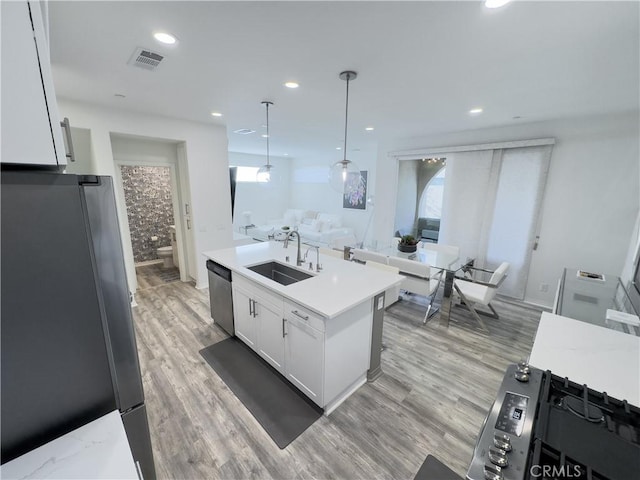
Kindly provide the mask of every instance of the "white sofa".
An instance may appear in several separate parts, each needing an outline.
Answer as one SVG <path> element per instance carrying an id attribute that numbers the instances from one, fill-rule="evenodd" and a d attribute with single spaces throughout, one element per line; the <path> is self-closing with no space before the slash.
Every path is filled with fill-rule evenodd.
<path id="1" fill-rule="evenodd" d="M 257 231 L 265 237 L 271 235 L 279 233 L 284 225 L 299 231 L 302 241 L 308 241 L 329 246 L 332 246 L 333 241 L 338 238 L 354 236 L 354 232 L 353 228 L 343 226 L 341 216 L 336 214 L 320 213 L 315 211 L 296 209 L 287 209 L 281 219 L 270 220 L 267 224 L 256 227 Z"/>

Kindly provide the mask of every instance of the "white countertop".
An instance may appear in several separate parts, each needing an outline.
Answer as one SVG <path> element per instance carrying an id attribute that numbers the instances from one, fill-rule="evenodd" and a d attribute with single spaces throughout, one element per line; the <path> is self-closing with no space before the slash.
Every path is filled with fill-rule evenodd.
<path id="1" fill-rule="evenodd" d="M 581 321 L 544 312 L 540 321 L 529 361 L 531 365 L 544 370 L 551 370 L 554 374 L 568 378 L 577 383 L 586 384 L 594 390 L 605 391 L 611 396 L 621 400 L 625 399 L 633 405 L 640 406 L 640 337 L 634 336 Z"/>
<path id="2" fill-rule="evenodd" d="M 0 478 L 6 479 L 138 479 L 137 471 L 119 412 L 116 410 L 19 457 L 5 464 L 0 467 Z"/>
<path id="3" fill-rule="evenodd" d="M 320 262 L 324 270 L 318 273 L 315 272 L 316 253 L 314 249 L 310 249 L 306 268 L 296 267 L 303 271 L 314 274 L 314 277 L 286 286 L 280 284 L 246 268 L 272 259 L 285 263 L 285 257 L 290 256 L 289 266 L 295 268 L 297 241 L 290 241 L 287 249 L 283 249 L 283 242 L 266 242 L 213 251 L 203 252 L 206 257 L 259 284 L 328 318 L 334 317 L 402 282 L 405 277 L 340 259 L 320 254 Z M 314 272 L 308 271 L 308 261 L 313 261 Z M 302 245 L 300 254 L 304 255 L 307 247 Z"/>

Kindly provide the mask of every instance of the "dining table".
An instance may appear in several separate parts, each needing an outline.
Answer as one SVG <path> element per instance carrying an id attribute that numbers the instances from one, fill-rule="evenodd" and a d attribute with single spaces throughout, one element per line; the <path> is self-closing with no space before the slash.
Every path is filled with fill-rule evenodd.
<path id="1" fill-rule="evenodd" d="M 450 319 L 451 301 L 454 280 L 457 274 L 463 272 L 465 268 L 473 266 L 473 259 L 461 260 L 458 253 L 433 249 L 429 248 L 429 244 L 421 243 L 418 244 L 415 252 L 402 252 L 398 250 L 397 245 L 377 245 L 373 250 L 388 257 L 393 256 L 423 263 L 437 269 L 443 270 L 444 285 L 442 299 L 439 308 L 434 309 L 430 315 L 430 319 L 439 312 L 442 324 L 448 328 Z"/>

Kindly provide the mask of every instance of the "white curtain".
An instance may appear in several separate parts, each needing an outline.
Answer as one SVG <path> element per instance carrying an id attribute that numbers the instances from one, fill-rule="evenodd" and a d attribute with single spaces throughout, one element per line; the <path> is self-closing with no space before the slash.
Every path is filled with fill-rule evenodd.
<path id="1" fill-rule="evenodd" d="M 520 299 L 524 298 L 532 250 L 538 229 L 540 205 L 542 201 L 552 145 L 541 146 L 465 152 L 447 155 L 447 171 L 445 179 L 445 190 L 439 243 L 459 246 L 461 259 L 474 258 L 477 266 L 493 269 L 505 260 L 511 264 L 507 278 L 500 288 L 500 293 Z"/>
<path id="2" fill-rule="evenodd" d="M 484 252 L 481 247 L 486 244 L 486 226 L 489 221 L 495 195 L 496 173 L 496 167 L 493 156 L 493 151 L 489 150 L 454 153 L 446 155 L 446 172 L 444 186 L 444 193 L 440 231 L 438 243 L 459 246 L 461 259 L 474 258 L 478 262 L 484 262 Z"/>

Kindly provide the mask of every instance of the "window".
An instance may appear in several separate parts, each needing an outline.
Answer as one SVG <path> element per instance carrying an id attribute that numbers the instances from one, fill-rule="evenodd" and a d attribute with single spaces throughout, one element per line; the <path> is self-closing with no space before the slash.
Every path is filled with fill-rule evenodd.
<path id="1" fill-rule="evenodd" d="M 440 219 L 442 214 L 442 206 L 444 190 L 444 183 L 446 167 L 442 167 L 438 172 L 427 184 L 422 193 L 419 206 L 419 217 L 424 217 L 429 218 Z"/>
<path id="2" fill-rule="evenodd" d="M 248 183 L 258 183 L 257 176 L 257 173 L 260 167 L 237 166 L 236 182 L 241 183 L 239 182 Z M 266 181 L 262 180 L 259 183 L 263 183 Z"/>

